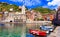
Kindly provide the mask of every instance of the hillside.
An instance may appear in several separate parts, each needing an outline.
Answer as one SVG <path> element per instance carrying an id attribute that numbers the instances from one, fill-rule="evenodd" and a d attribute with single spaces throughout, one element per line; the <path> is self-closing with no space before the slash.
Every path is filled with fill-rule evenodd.
<path id="1" fill-rule="evenodd" d="M 52 10 L 51 10 L 47 8 L 38 7 L 36 8 L 31 9 L 37 11 L 38 11 L 42 13 L 43 14 L 51 13 Z"/>
<path id="2" fill-rule="evenodd" d="M 4 11 L 9 11 L 10 8 L 13 8 L 14 11 L 20 11 L 18 8 L 18 6 L 5 3 L 1 3 L 0 1 L 0 11 L 6 10 Z"/>
<path id="3" fill-rule="evenodd" d="M 13 5 L 6 3 L 1 3 L 0 1 L 0 11 L 5 11 L 3 10 L 8 11 L 9 11 L 10 8 L 13 8 L 14 11 L 22 11 L 18 9 L 20 8 L 19 7 L 13 4 Z M 42 13 L 43 14 L 51 13 L 52 10 L 48 9 L 48 8 L 37 7 L 32 9 L 32 10 L 38 11 Z M 27 10 L 28 10 L 27 6 L 26 9 Z"/>

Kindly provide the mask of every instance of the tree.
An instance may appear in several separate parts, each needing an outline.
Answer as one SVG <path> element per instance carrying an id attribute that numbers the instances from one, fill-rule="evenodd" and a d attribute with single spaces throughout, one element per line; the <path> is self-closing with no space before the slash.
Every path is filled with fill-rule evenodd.
<path id="1" fill-rule="evenodd" d="M 42 13 L 42 14 L 51 13 L 52 10 L 51 10 L 47 8 L 38 7 L 36 8 L 31 9 L 37 11 L 38 11 Z"/>
<path id="2" fill-rule="evenodd" d="M 11 7 L 12 9 L 13 7 L 14 11 L 20 11 L 18 8 L 18 6 L 13 4 L 9 4 L 2 2 L 4 3 L 0 3 L 0 11 L 4 11 L 2 10 L 9 11 Z"/>

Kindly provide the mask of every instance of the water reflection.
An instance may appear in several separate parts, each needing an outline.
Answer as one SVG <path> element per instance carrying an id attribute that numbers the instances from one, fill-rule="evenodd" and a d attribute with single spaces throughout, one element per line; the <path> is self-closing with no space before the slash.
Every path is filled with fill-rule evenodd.
<path id="1" fill-rule="evenodd" d="M 25 24 L 21 23 L 4 23 L 4 26 L 0 26 L 0 37 L 35 37 L 33 35 L 29 34 L 29 29 L 39 29 L 40 23 L 39 25 L 35 24 L 29 24 L 23 23 Z"/>
<path id="2" fill-rule="evenodd" d="M 26 27 L 24 24 L 14 23 L 5 23 L 3 27 L 2 25 L 0 28 L 0 37 L 25 37 Z"/>

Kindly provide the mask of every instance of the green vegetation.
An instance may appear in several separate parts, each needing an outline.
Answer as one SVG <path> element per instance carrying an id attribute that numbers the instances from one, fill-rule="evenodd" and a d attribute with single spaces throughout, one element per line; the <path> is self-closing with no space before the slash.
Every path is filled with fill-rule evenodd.
<path id="1" fill-rule="evenodd" d="M 1 3 L 0 1 L 0 11 L 11 11 L 8 9 L 13 8 L 13 11 L 21 11 L 18 6 L 17 6 L 13 4 L 13 5 L 6 3 Z M 38 7 L 36 8 L 31 9 L 34 10 L 37 12 L 38 11 L 42 13 L 43 14 L 51 13 L 52 10 L 51 10 L 47 8 Z M 26 9 L 27 10 L 28 10 L 27 6 Z"/>
<path id="2" fill-rule="evenodd" d="M 52 10 L 51 10 L 47 8 L 38 7 L 36 8 L 31 9 L 37 11 L 38 11 L 42 13 L 43 14 L 51 13 Z"/>
<path id="3" fill-rule="evenodd" d="M 9 11 L 10 8 L 13 8 L 14 11 L 20 11 L 18 8 L 18 6 L 5 3 L 0 3 L 0 11 L 5 11 L 3 10 L 8 11 Z"/>
<path id="4" fill-rule="evenodd" d="M 55 10 L 53 10 L 46 8 L 40 7 L 35 8 L 31 9 L 37 12 L 40 12 L 42 15 L 47 14 L 54 14 L 55 12 Z M 45 19 L 41 18 L 35 18 L 35 20 L 39 21 L 39 20 L 43 21 Z"/>

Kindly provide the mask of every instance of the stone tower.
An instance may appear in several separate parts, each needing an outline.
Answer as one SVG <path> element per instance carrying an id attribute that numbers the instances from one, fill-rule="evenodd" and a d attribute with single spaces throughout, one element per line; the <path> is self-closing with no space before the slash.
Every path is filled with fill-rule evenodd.
<path id="1" fill-rule="evenodd" d="M 26 9 L 24 5 L 22 7 L 22 14 L 25 14 L 25 9 Z"/>

